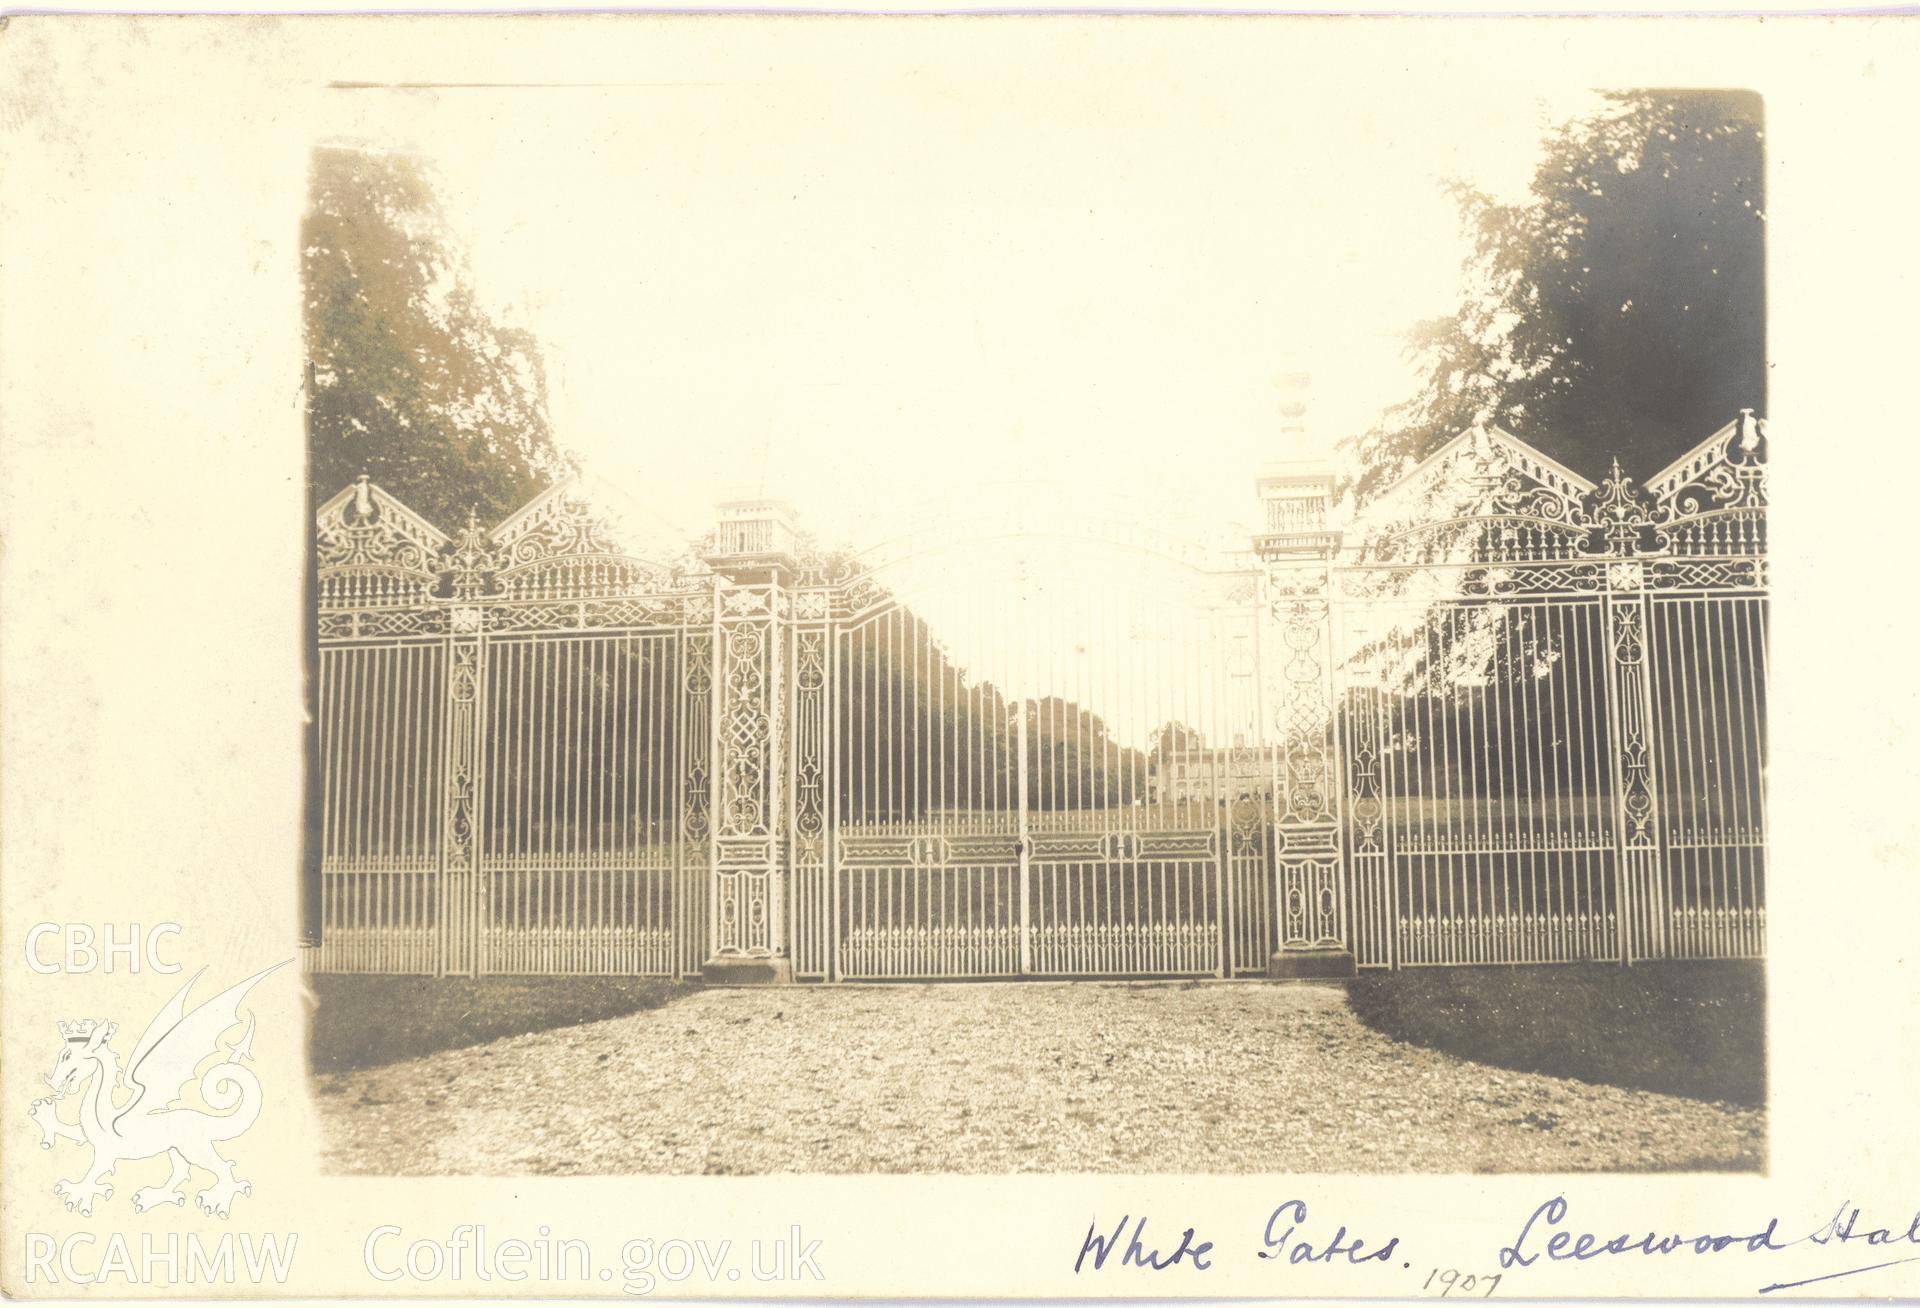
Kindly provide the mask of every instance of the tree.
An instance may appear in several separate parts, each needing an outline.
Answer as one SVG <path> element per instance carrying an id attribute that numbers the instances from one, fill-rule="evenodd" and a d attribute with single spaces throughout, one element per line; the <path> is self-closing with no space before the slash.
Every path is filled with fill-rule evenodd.
<path id="1" fill-rule="evenodd" d="M 1132 803 L 1146 770 L 1142 752 L 1118 743 L 1101 715 L 1071 699 L 1050 695 L 1027 702 L 1028 728 L 1029 808 L 1038 811 L 1099 810 Z"/>
<path id="2" fill-rule="evenodd" d="M 1644 479 L 1748 407 L 1765 414 L 1762 104 L 1753 92 L 1634 91 L 1610 94 L 1600 113 L 1565 124 L 1548 137 L 1527 198 L 1507 205 L 1458 182 L 1450 185 L 1474 244 L 1464 267 L 1468 294 L 1455 314 L 1417 326 L 1408 341 L 1423 378 L 1417 392 L 1351 443 L 1363 467 L 1352 489 L 1363 503 L 1456 433 L 1481 421 L 1503 426 L 1555 458 L 1596 479 L 1617 455 L 1628 473 Z"/>
<path id="3" fill-rule="evenodd" d="M 449 532 L 464 524 L 470 505 L 489 523 L 507 516 L 566 470 L 549 427 L 546 379 L 538 346 L 528 333 L 496 323 L 476 299 L 466 258 L 451 244 L 443 211 L 423 165 L 410 157 L 324 147 L 314 153 L 309 207 L 302 228 L 306 339 L 313 372 L 309 474 L 317 504 L 363 473 Z"/>

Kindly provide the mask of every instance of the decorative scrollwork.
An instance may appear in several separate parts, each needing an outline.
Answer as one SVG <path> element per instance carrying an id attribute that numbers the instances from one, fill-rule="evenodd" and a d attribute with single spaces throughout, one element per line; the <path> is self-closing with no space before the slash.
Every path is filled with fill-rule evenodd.
<path id="1" fill-rule="evenodd" d="M 660 564 L 623 553 L 616 544 L 611 523 L 585 500 L 576 484 L 568 482 L 551 488 L 493 530 L 489 538 L 499 565 L 497 580 L 503 594 L 513 598 L 546 599 L 604 597 L 641 590 L 669 588 L 673 583 L 673 572 Z"/>
<path id="2" fill-rule="evenodd" d="M 770 835 L 778 775 L 773 765 L 781 735 L 778 657 L 781 648 L 773 622 L 748 618 L 722 622 L 724 666 L 720 729 L 720 801 L 717 811 L 723 836 Z"/>
<path id="3" fill-rule="evenodd" d="M 1613 607 L 1613 656 L 1616 662 L 1625 665 L 1639 665 L 1644 655 L 1644 646 L 1642 630 L 1641 613 L 1639 606 L 1631 603 L 1623 603 Z"/>
<path id="4" fill-rule="evenodd" d="M 1484 573 L 1445 573 L 1458 587 L 1433 599 L 1576 591 L 1595 594 L 1607 589 L 1606 575 L 1583 566 L 1590 560 L 1689 557 L 1752 558 L 1764 554 L 1766 542 L 1767 469 L 1766 422 L 1747 411 L 1639 488 L 1615 460 L 1599 484 L 1588 483 L 1506 433 L 1486 428 L 1463 432 L 1384 493 L 1368 513 L 1378 524 L 1354 557 L 1336 570 L 1339 593 L 1358 598 L 1413 597 L 1420 580 L 1371 569 L 1399 566 L 1413 572 L 1482 564 Z"/>
<path id="5" fill-rule="evenodd" d="M 1476 427 L 1460 433 L 1404 477 L 1381 498 L 1387 514 L 1401 524 L 1376 534 L 1371 547 L 1378 558 L 1429 561 L 1472 559 L 1485 561 L 1554 559 L 1576 556 L 1594 525 L 1586 503 L 1594 485 L 1498 428 Z"/>
<path id="6" fill-rule="evenodd" d="M 322 605 L 336 607 L 424 603 L 437 582 L 437 559 L 448 543 L 447 536 L 363 475 L 320 508 L 316 515 L 316 553 Z"/>
<path id="7" fill-rule="evenodd" d="M 1625 843 L 1628 848 L 1648 848 L 1656 843 L 1656 804 L 1653 796 L 1645 663 L 1644 600 L 1636 597 L 1611 603 L 1613 675 L 1617 678 L 1617 744 L 1621 781 L 1621 810 L 1625 824 Z"/>
<path id="8" fill-rule="evenodd" d="M 695 631 L 686 636 L 682 677 L 687 738 L 693 741 L 704 741 L 711 721 L 713 638 L 707 632 Z M 697 745 L 686 751 L 683 811 L 683 827 L 690 846 L 698 852 L 710 834 L 710 751 Z"/>
<path id="9" fill-rule="evenodd" d="M 582 601 L 578 607 L 581 626 L 591 629 L 643 627 L 672 627 L 680 625 L 682 606 L 680 598 L 672 595 L 646 595 L 627 598 Z"/>
<path id="10" fill-rule="evenodd" d="M 486 595 L 490 589 L 489 578 L 498 565 L 488 545 L 488 535 L 480 525 L 476 508 L 470 508 L 467 524 L 448 550 L 445 563 L 450 579 L 451 594 L 456 601 L 471 601 Z"/>
<path id="11" fill-rule="evenodd" d="M 820 841 L 825 829 L 825 751 L 828 720 L 826 701 L 827 633 L 819 628 L 795 633 L 794 776 L 794 826 L 797 838 L 795 863 L 817 864 L 825 860 Z"/>
<path id="12" fill-rule="evenodd" d="M 1734 555 L 1762 553 L 1766 542 L 1765 521 L 1768 504 L 1768 456 L 1767 423 L 1747 409 L 1740 416 L 1648 481 L 1648 488 L 1659 504 L 1658 519 L 1661 540 L 1677 555 Z"/>
<path id="13" fill-rule="evenodd" d="M 1281 942 L 1283 947 L 1300 948 L 1322 947 L 1341 944 L 1339 931 L 1338 862 L 1329 860 L 1283 859 L 1279 869 Z"/>
<path id="14" fill-rule="evenodd" d="M 1515 471 L 1507 474 L 1488 498 L 1488 504 L 1494 516 L 1539 520 L 1544 522 L 1583 526 L 1584 510 L 1580 501 L 1567 495 L 1555 487 L 1530 482 L 1523 474 Z"/>
<path id="15" fill-rule="evenodd" d="M 1623 473 L 1618 458 L 1613 458 L 1608 476 L 1604 478 L 1593 501 L 1591 519 L 1600 531 L 1607 553 L 1619 556 L 1637 553 L 1655 520 L 1642 494 L 1634 489 L 1633 479 Z"/>
<path id="16" fill-rule="evenodd" d="M 1279 815 L 1282 823 L 1316 823 L 1329 815 L 1328 780 L 1331 772 L 1327 734 L 1330 707 L 1325 646 L 1330 612 L 1327 600 L 1303 597 L 1325 588 L 1325 569 L 1276 569 L 1272 608 L 1286 652 L 1281 668 L 1284 681 L 1282 701 L 1276 710 L 1281 740 Z M 1318 574 L 1304 586 L 1288 584 L 1285 574 L 1296 571 Z"/>
<path id="17" fill-rule="evenodd" d="M 1727 558 L 1683 557 L 1650 560 L 1646 564 L 1649 588 L 1662 591 L 1685 590 L 1748 590 L 1762 593 L 1768 588 L 1767 561 L 1765 557 L 1748 556 Z"/>
<path id="18" fill-rule="evenodd" d="M 1350 713 L 1349 810 L 1351 818 L 1351 847 L 1355 855 L 1385 853 L 1384 810 L 1380 752 L 1374 702 L 1369 695 L 1363 695 L 1353 703 Z"/>
<path id="19" fill-rule="evenodd" d="M 465 868 L 473 861 L 478 757 L 475 713 L 480 689 L 480 647 L 474 642 L 459 642 L 454 645 L 448 683 L 449 710 L 445 824 L 448 865 Z"/>
<path id="20" fill-rule="evenodd" d="M 1292 565 L 1272 571 L 1269 581 L 1270 593 L 1277 597 L 1312 597 L 1325 595 L 1329 589 L 1330 571 L 1326 566 L 1304 565 Z"/>
<path id="21" fill-rule="evenodd" d="M 722 707 L 721 826 L 714 841 L 716 878 L 722 906 L 714 948 L 719 955 L 738 957 L 769 957 L 782 951 L 778 888 L 781 864 L 768 808 L 764 806 L 764 773 L 750 789 L 742 790 L 738 771 L 745 757 L 757 754 L 763 769 L 771 752 L 771 741 L 761 736 L 743 744 L 736 736 L 740 729 L 739 699 L 729 699 Z M 743 627 L 728 634 L 727 649 L 757 659 L 765 648 L 759 633 Z M 757 677 L 742 676 L 731 652 L 725 684 L 731 696 L 736 689 L 751 695 L 762 683 Z M 751 640 L 738 639 L 744 631 Z"/>
<path id="22" fill-rule="evenodd" d="M 1446 562 L 1530 562 L 1641 554 L 1748 555 L 1764 551 L 1767 492 L 1765 422 L 1746 412 L 1638 489 L 1616 462 L 1596 487 L 1497 428 L 1464 431 L 1381 496 L 1383 520 L 1402 523 L 1375 531 L 1367 550 L 1376 561 Z"/>
<path id="23" fill-rule="evenodd" d="M 364 639 L 444 635 L 450 630 L 448 610 L 440 607 L 422 608 L 402 607 L 376 608 L 325 610 L 320 614 L 319 639 L 324 642 Z"/>
<path id="24" fill-rule="evenodd" d="M 1516 563 L 1459 569 L 1454 593 L 1461 597 L 1520 598 L 1529 596 L 1597 593 L 1605 589 L 1605 572 L 1602 564 L 1591 562 L 1560 561 L 1556 562 Z"/>
<path id="25" fill-rule="evenodd" d="M 725 591 L 721 596 L 723 617 L 734 617 L 770 611 L 768 592 L 744 587 Z"/>

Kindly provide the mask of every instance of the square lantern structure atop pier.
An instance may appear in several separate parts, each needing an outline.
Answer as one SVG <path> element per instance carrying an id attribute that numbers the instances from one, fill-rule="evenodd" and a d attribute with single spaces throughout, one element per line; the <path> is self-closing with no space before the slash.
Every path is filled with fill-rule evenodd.
<path id="1" fill-rule="evenodd" d="M 739 581 L 783 581 L 795 566 L 798 549 L 798 534 L 793 508 L 781 500 L 764 498 L 727 501 L 716 505 L 718 520 L 706 561 L 715 571 Z"/>
<path id="2" fill-rule="evenodd" d="M 1257 489 L 1263 505 L 1265 531 L 1255 536 L 1254 547 L 1262 558 L 1301 557 L 1331 558 L 1340 548 L 1341 532 L 1329 528 L 1329 516 L 1333 495 L 1334 475 L 1322 465 L 1316 463 L 1294 462 L 1276 464 L 1257 479 Z"/>

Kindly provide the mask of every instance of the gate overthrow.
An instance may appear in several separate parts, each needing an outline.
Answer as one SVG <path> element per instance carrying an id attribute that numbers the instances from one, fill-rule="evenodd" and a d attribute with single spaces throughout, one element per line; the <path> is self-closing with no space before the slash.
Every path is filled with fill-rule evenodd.
<path id="1" fill-rule="evenodd" d="M 1618 470 L 1596 486 L 1498 429 L 1462 432 L 1342 532 L 1329 528 L 1333 479 L 1295 467 L 1259 479 L 1266 529 L 1237 548 L 1197 549 L 1132 523 L 973 521 L 850 556 L 813 549 L 775 501 L 731 502 L 695 558 L 670 564 L 629 555 L 578 486 L 556 486 L 501 524 L 446 533 L 363 477 L 318 511 L 321 914 L 313 970 L 465 975 L 594 974 L 817 981 L 1000 977 L 1341 975 L 1357 967 L 1760 956 L 1765 939 L 1765 425 L 1745 413 L 1639 489 Z"/>

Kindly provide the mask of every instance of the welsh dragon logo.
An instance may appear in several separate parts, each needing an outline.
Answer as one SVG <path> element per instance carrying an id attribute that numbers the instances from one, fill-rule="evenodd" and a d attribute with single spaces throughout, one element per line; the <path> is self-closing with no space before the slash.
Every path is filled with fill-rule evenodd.
<path id="1" fill-rule="evenodd" d="M 172 1170 L 165 1185 L 143 1187 L 131 1195 L 136 1212 L 186 1201 L 183 1189 L 195 1167 L 212 1174 L 215 1180 L 195 1196 L 199 1209 L 226 1218 L 236 1195 L 251 1193 L 251 1183 L 239 1179 L 215 1145 L 242 1135 L 258 1119 L 262 1091 L 254 1073 L 241 1064 L 250 1059 L 254 1022 L 250 1011 L 242 1035 L 228 1047 L 221 1039 L 239 1022 L 241 997 L 284 962 L 248 978 L 189 1011 L 187 995 L 204 970 L 188 980 L 147 1026 L 127 1063 L 123 1082 L 119 1057 L 110 1044 L 118 1026 L 93 1020 L 58 1023 L 62 1046 L 51 1073 L 44 1077 L 54 1095 L 36 1100 L 29 1116 L 43 1131 L 42 1149 L 62 1138 L 93 1147 L 92 1162 L 78 1179 L 58 1181 L 53 1190 L 70 1211 L 90 1215 L 95 1198 L 112 1198 L 113 1188 L 107 1181 L 121 1162 L 168 1156 Z M 215 1112 L 177 1106 L 203 1063 L 224 1054 L 197 1077 L 199 1098 Z M 81 1095 L 77 1123 L 60 1119 L 56 1104 L 77 1092 Z"/>

